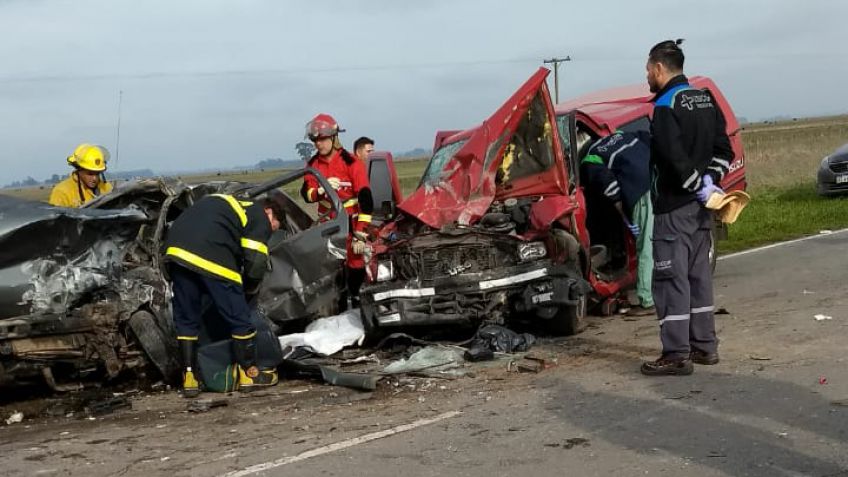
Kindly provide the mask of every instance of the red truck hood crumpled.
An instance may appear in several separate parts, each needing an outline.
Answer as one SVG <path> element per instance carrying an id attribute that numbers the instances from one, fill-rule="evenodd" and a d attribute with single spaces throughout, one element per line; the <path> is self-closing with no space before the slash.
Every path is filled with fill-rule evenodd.
<path id="1" fill-rule="evenodd" d="M 553 109 L 545 80 L 550 70 L 541 68 L 515 92 L 491 117 L 473 130 L 467 142 L 448 160 L 438 184 L 432 185 L 423 184 L 398 206 L 406 214 L 416 218 L 427 225 L 437 229 L 452 223 L 467 225 L 474 223 L 482 217 L 496 198 L 524 195 L 565 193 L 566 183 L 563 173 L 563 163 Z M 505 149 L 532 102 L 538 94 L 542 94 L 547 110 L 553 137 L 557 167 L 545 173 L 545 177 L 535 177 L 525 181 L 517 181 L 508 193 L 496 189 L 495 177 L 503 157 Z"/>

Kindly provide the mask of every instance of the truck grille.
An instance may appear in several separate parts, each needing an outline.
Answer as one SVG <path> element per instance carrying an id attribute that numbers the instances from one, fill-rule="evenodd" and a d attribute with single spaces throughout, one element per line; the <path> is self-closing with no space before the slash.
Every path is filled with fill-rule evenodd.
<path id="1" fill-rule="evenodd" d="M 420 271 L 422 280 L 431 280 L 463 274 L 474 273 L 490 269 L 496 265 L 490 248 L 481 246 L 461 246 L 427 250 L 421 253 L 421 264 Z"/>

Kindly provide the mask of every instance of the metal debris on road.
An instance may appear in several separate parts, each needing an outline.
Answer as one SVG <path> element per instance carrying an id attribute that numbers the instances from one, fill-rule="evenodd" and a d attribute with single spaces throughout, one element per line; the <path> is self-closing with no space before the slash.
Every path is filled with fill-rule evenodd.
<path id="1" fill-rule="evenodd" d="M 94 416 L 109 413 L 121 409 L 131 409 L 132 407 L 131 402 L 125 396 L 119 396 L 115 397 L 109 398 L 103 400 L 91 402 L 85 406 L 84 410 L 88 416 Z"/>
<path id="2" fill-rule="evenodd" d="M 772 359 L 771 357 L 762 355 L 750 355 L 749 358 L 756 361 L 768 361 Z"/>

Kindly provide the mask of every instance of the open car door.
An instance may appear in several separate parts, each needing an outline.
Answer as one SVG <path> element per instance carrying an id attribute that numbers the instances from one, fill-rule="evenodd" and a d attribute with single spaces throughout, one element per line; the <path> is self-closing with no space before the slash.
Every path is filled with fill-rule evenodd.
<path id="1" fill-rule="evenodd" d="M 285 196 L 290 202 L 286 208 L 287 222 L 273 234 L 269 242 L 270 271 L 266 274 L 257 296 L 258 303 L 264 310 L 267 317 L 276 322 L 281 322 L 314 317 L 326 311 L 337 302 L 340 292 L 337 281 L 346 252 L 346 240 L 348 233 L 348 218 L 340 200 L 331 186 L 322 175 L 312 168 L 305 168 L 288 174 L 255 187 L 247 191 L 246 196 L 250 198 L 258 198 L 268 191 L 302 180 L 305 175 L 312 174 L 329 194 L 333 212 L 330 219 L 314 221 L 289 195 Z"/>
<path id="2" fill-rule="evenodd" d="M 374 204 L 374 210 L 372 214 L 372 223 L 377 226 L 392 219 L 395 215 L 397 205 L 404 199 L 391 153 L 386 151 L 375 151 L 368 156 L 367 163 L 367 171 Z"/>
<path id="3" fill-rule="evenodd" d="M 564 195 L 569 192 L 564 159 L 546 80 L 549 70 L 540 68 L 488 119 L 476 128 L 468 131 L 467 139 L 446 144 L 434 154 L 420 185 L 400 206 L 405 213 L 436 229 L 451 223 L 462 225 L 474 223 L 484 215 L 493 201 L 513 196 L 550 195 Z"/>

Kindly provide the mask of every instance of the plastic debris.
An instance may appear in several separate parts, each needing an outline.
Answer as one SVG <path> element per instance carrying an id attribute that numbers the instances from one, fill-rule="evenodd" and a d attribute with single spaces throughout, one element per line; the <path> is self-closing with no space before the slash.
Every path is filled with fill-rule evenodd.
<path id="1" fill-rule="evenodd" d="M 466 354 L 467 359 L 483 357 L 488 356 L 483 350 L 490 350 L 493 352 L 510 353 L 527 351 L 535 342 L 535 337 L 528 333 L 524 333 L 520 334 L 502 326 L 496 325 L 488 325 L 480 328 L 475 335 Z"/>
<path id="2" fill-rule="evenodd" d="M 21 412 L 14 412 L 14 413 L 10 415 L 10 417 L 5 420 L 6 424 L 9 425 L 22 422 L 25 415 Z"/>
<path id="3" fill-rule="evenodd" d="M 824 385 L 828 384 L 828 380 L 827 377 L 822 375 L 822 376 L 819 377 L 819 383 L 820 385 Z"/>
<path id="4" fill-rule="evenodd" d="M 457 348 L 442 346 L 429 346 L 412 354 L 409 358 L 396 361 L 391 363 L 384 368 L 383 372 L 387 374 L 399 374 L 423 371 L 439 372 L 458 367 L 463 361 L 463 351 Z"/>
<path id="5" fill-rule="evenodd" d="M 288 347 L 293 348 L 306 347 L 318 354 L 326 356 L 334 354 L 347 346 L 355 345 L 360 346 L 364 340 L 365 333 L 359 310 L 354 308 L 341 314 L 319 319 L 314 321 L 308 325 L 303 333 L 295 333 L 279 337 L 280 344 L 284 348 Z"/>
<path id="6" fill-rule="evenodd" d="M 818 314 L 814 316 L 815 321 L 819 321 L 832 320 L 832 316 L 820 314 Z"/>

